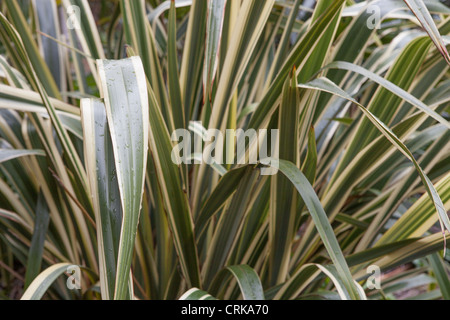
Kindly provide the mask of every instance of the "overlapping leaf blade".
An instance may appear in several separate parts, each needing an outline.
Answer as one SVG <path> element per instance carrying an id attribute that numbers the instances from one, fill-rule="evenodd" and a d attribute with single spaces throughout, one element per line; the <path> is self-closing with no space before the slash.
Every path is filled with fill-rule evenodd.
<path id="1" fill-rule="evenodd" d="M 119 61 L 99 60 L 98 65 L 112 142 L 114 157 L 123 215 L 117 263 L 116 283 L 114 299 L 124 299 L 127 293 L 131 264 L 137 229 L 142 203 L 145 174 L 147 165 L 148 135 L 148 97 L 144 70 L 140 58 L 133 57 Z"/>

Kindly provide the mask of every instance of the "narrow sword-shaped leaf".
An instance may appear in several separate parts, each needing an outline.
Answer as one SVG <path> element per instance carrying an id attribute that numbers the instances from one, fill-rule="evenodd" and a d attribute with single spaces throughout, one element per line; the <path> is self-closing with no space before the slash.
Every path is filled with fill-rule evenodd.
<path id="1" fill-rule="evenodd" d="M 436 46 L 438 50 L 450 66 L 450 56 L 447 50 L 444 42 L 425 4 L 422 0 L 403 0 L 409 7 L 414 14 L 418 19 Z"/>
<path id="2" fill-rule="evenodd" d="M 346 62 L 338 61 L 337 62 L 333 62 L 323 68 L 326 69 L 340 69 L 352 71 L 360 74 L 372 80 L 403 99 L 416 107 L 450 129 L 450 123 L 440 115 L 434 111 L 429 107 L 406 91 L 400 88 L 394 84 L 383 78 L 364 68 L 354 64 Z"/>
<path id="3" fill-rule="evenodd" d="M 436 209 L 433 199 L 428 196 L 428 194 L 423 194 L 396 222 L 393 226 L 390 227 L 376 243 L 377 246 L 395 241 L 422 236 L 432 226 L 441 218 L 435 214 Z M 436 185 L 436 189 L 440 196 L 444 204 L 444 210 L 448 210 L 450 207 L 450 173 L 447 173 Z"/>
<path id="4" fill-rule="evenodd" d="M 271 286 L 284 282 L 288 275 L 288 268 L 291 248 L 295 234 L 295 222 L 297 198 L 298 195 L 288 178 L 281 174 L 276 174 L 271 179 L 270 219 L 269 226 L 269 246 L 270 250 L 269 257 L 269 282 Z M 299 133 L 300 99 L 300 91 L 297 87 L 296 73 L 294 68 L 292 74 L 286 79 L 282 95 L 282 101 L 279 110 L 278 120 L 279 136 L 279 158 L 289 161 L 297 165 L 299 161 L 298 157 Z"/>
<path id="5" fill-rule="evenodd" d="M 81 104 L 84 138 L 85 160 L 93 204 L 95 217 L 97 228 L 100 283 L 102 299 L 110 301 L 114 296 L 117 260 L 122 219 L 122 210 L 120 193 L 117 179 L 117 175 L 111 138 L 107 121 L 106 110 L 105 105 L 100 100 L 86 99 L 82 99 Z"/>
<path id="6" fill-rule="evenodd" d="M 251 196 L 251 192 L 258 176 L 258 172 L 247 166 L 246 173 L 241 180 L 234 195 L 222 215 L 220 215 L 216 230 L 210 242 L 207 253 L 207 257 L 202 272 L 202 276 L 204 273 L 204 280 L 206 287 L 211 284 L 215 276 L 221 269 L 227 265 L 227 261 L 231 254 L 232 249 L 240 232 Z"/>
<path id="7" fill-rule="evenodd" d="M 179 300 L 216 300 L 216 299 L 206 292 L 197 288 L 193 288 L 189 290 L 180 297 Z"/>
<path id="8" fill-rule="evenodd" d="M 174 128 L 172 111 L 169 106 L 167 91 L 164 83 L 163 74 L 159 57 L 157 52 L 154 34 L 146 15 L 146 4 L 144 0 L 136 0 L 134 1 L 120 0 L 124 29 L 124 33 L 127 44 L 131 46 L 141 57 L 147 79 L 152 87 L 165 120 L 168 127 L 172 131 Z"/>
<path id="9" fill-rule="evenodd" d="M 125 299 L 127 293 L 132 259 L 142 201 L 148 151 L 148 97 L 144 70 L 140 58 L 132 57 L 121 61 L 98 60 L 98 66 L 111 136 L 118 182 L 120 193 L 123 215 L 117 264 L 116 283 L 114 299 Z"/>
<path id="10" fill-rule="evenodd" d="M 439 286 L 440 292 L 441 290 L 442 295 L 445 300 L 450 300 L 450 283 L 449 276 L 447 270 L 444 266 L 445 261 L 444 263 L 438 253 L 432 253 L 428 258 L 428 260 L 432 268 Z"/>
<path id="11" fill-rule="evenodd" d="M 270 86 L 252 117 L 248 126 L 250 128 L 256 129 L 265 127 L 270 119 L 271 116 L 278 106 L 277 102 L 282 92 L 284 82 L 294 66 L 300 71 L 307 60 L 326 33 L 328 27 L 341 9 L 344 0 L 335 0 L 303 36 L 299 41 L 283 65 L 277 76 Z"/>
<path id="12" fill-rule="evenodd" d="M 42 82 L 42 86 L 50 96 L 57 98 L 61 98 L 58 88 L 52 75 L 47 65 L 41 55 L 37 46 L 25 17 L 21 10 L 18 2 L 13 0 L 7 0 L 5 3 L 11 16 L 11 19 L 14 24 L 15 29 L 19 31 L 20 33 L 23 44 L 27 51 L 30 62 L 39 78 Z"/>
<path id="13" fill-rule="evenodd" d="M 180 74 L 180 81 L 183 97 L 186 119 L 191 119 L 191 115 L 197 98 L 197 94 L 202 84 L 203 57 L 204 53 L 207 9 L 208 1 L 193 1 L 186 34 L 185 48 L 184 48 Z"/>
<path id="14" fill-rule="evenodd" d="M 98 73 L 97 72 L 94 59 L 102 59 L 106 58 L 103 48 L 101 38 L 97 28 L 93 13 L 89 4 L 88 0 L 62 0 L 63 6 L 67 14 L 67 20 L 65 21 L 70 32 L 71 32 L 79 39 L 73 40 L 73 47 L 77 46 L 75 43 L 79 42 L 85 55 L 94 58 L 92 59 L 87 59 L 86 61 L 98 86 L 100 86 Z"/>
<path id="15" fill-rule="evenodd" d="M 40 300 L 45 293 L 55 280 L 64 273 L 67 272 L 68 268 L 72 265 L 68 263 L 60 263 L 52 266 L 48 268 L 40 274 L 34 280 L 27 289 L 21 298 L 21 300 Z"/>
<path id="16" fill-rule="evenodd" d="M 183 191 L 179 168 L 172 161 L 172 156 L 171 152 L 173 148 L 167 127 L 163 119 L 161 111 L 152 88 L 148 85 L 149 103 L 150 135 L 149 133 L 150 147 L 155 163 L 156 173 L 164 201 L 169 223 L 173 236 L 174 245 L 178 255 L 181 268 L 181 272 L 187 283 L 188 287 L 201 287 L 199 265 L 194 235 L 194 226 L 187 197 Z"/>
<path id="17" fill-rule="evenodd" d="M 226 109 L 238 84 L 238 82 L 241 78 L 250 59 L 253 51 L 266 23 L 275 0 L 267 0 L 265 1 L 247 1 L 242 3 L 239 13 L 238 21 L 234 29 L 232 37 L 236 40 L 231 43 L 227 51 L 227 55 L 219 81 L 215 98 L 212 108 L 212 112 L 208 128 L 220 128 L 227 123 L 223 117 L 226 113 Z"/>
<path id="18" fill-rule="evenodd" d="M 246 171 L 244 167 L 232 170 L 227 173 L 220 179 L 218 184 L 210 196 L 204 204 L 195 222 L 196 228 L 196 232 L 197 236 L 201 234 L 205 227 L 209 219 L 225 204 L 227 199 L 235 192 L 239 184 L 239 181 L 241 181 L 245 175 Z"/>
<path id="19" fill-rule="evenodd" d="M 233 276 L 237 282 L 240 288 L 242 296 L 244 300 L 265 300 L 263 288 L 259 277 L 255 270 L 247 265 L 236 265 L 234 266 L 229 266 L 225 268 L 219 272 L 214 280 L 213 286 L 215 291 L 227 280 L 227 276 Z"/>
<path id="20" fill-rule="evenodd" d="M 295 273 L 280 289 L 275 297 L 277 299 L 290 299 L 294 298 L 305 289 L 307 285 L 317 277 L 317 274 L 321 272 L 328 276 L 335 286 L 339 296 L 343 300 L 349 300 L 349 295 L 335 268 L 331 265 L 325 266 L 318 264 L 306 264 Z M 362 297 L 366 300 L 364 290 L 355 280 L 354 282 L 355 286 Z"/>
<path id="21" fill-rule="evenodd" d="M 43 57 L 49 67 L 55 81 L 61 91 L 65 91 L 66 85 L 64 82 L 65 79 L 64 58 L 63 52 L 57 43 L 46 37 L 42 36 L 38 38 L 41 49 L 44 53 Z M 56 1 L 49 0 L 39 1 L 33 0 L 33 6 L 36 17 L 36 22 L 41 32 L 45 33 L 57 39 L 60 37 L 60 27 Z"/>
<path id="22" fill-rule="evenodd" d="M 436 233 L 419 239 L 400 248 L 399 249 L 384 256 L 370 263 L 380 267 L 382 271 L 389 270 L 398 266 L 439 251 L 442 249 L 442 234 Z M 367 276 L 367 272 L 363 269 L 356 273 L 355 278 L 359 279 Z M 448 239 L 448 233 L 446 233 L 447 237 L 446 241 L 448 246 L 450 243 L 450 239 Z"/>
<path id="23" fill-rule="evenodd" d="M 45 152 L 41 150 L 20 150 L 4 149 L 0 149 L 0 163 L 25 156 L 45 156 Z"/>
<path id="24" fill-rule="evenodd" d="M 432 183 L 423 171 L 412 154 L 395 134 L 384 124 L 375 117 L 372 113 L 332 82 L 325 78 L 318 78 L 305 85 L 298 85 L 301 87 L 307 89 L 319 90 L 334 94 L 353 102 L 355 104 L 362 110 L 365 115 L 396 148 L 412 161 L 418 172 L 426 189 L 428 194 L 433 201 L 438 214 L 440 218 L 441 226 L 450 230 L 450 222 L 444 206 L 440 197 Z"/>
<path id="25" fill-rule="evenodd" d="M 179 79 L 177 51 L 177 35 L 176 37 L 177 29 L 176 16 L 175 1 L 171 1 L 171 7 L 169 13 L 168 47 L 168 83 L 169 97 L 173 114 L 173 118 L 175 129 L 179 129 L 186 128 L 186 117 L 182 100 L 182 94 Z"/>
<path id="26" fill-rule="evenodd" d="M 31 244 L 28 256 L 28 262 L 26 271 L 24 288 L 26 289 L 30 284 L 35 277 L 39 274 L 41 268 L 44 245 L 50 218 L 49 209 L 46 202 L 42 192 L 40 192 L 38 197 L 38 201 L 36 211 L 35 223 L 33 233 Z"/>
<path id="27" fill-rule="evenodd" d="M 325 247 L 334 265 L 341 280 L 349 295 L 350 299 L 365 299 L 365 294 L 364 296 L 355 284 L 347 264 L 332 227 L 316 193 L 305 176 L 293 163 L 283 160 L 270 158 L 261 160 L 262 164 L 269 164 L 273 167 L 279 169 L 291 182 L 297 190 L 305 203 L 307 207 Z"/>
<path id="28" fill-rule="evenodd" d="M 218 63 L 218 58 L 222 34 L 225 10 L 227 0 L 208 0 L 208 13 L 206 33 L 206 47 L 205 60 L 203 74 L 204 100 L 205 102 L 207 98 L 211 100 L 212 86 L 217 71 Z"/>

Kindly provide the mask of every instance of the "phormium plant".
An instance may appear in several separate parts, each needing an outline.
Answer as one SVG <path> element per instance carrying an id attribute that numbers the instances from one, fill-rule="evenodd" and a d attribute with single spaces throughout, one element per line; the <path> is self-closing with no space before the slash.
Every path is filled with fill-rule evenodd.
<path id="1" fill-rule="evenodd" d="M 417 299 L 450 299 L 449 263 L 445 260 L 450 200 L 450 59 L 446 47 L 450 30 L 450 8 L 437 0 L 312 1 L 290 0 L 113 0 L 107 1 L 65 0 L 0 0 L 0 299 L 240 299 L 383 299 L 406 298 L 398 292 L 414 288 Z M 400 272 L 389 272 L 400 266 Z"/>

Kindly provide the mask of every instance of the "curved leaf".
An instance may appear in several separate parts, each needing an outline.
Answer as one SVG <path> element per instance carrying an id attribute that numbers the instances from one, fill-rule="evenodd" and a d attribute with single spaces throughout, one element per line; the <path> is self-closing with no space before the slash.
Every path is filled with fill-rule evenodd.
<path id="1" fill-rule="evenodd" d="M 42 297 L 57 278 L 67 271 L 68 267 L 72 266 L 72 264 L 66 263 L 60 263 L 52 266 L 48 268 L 36 277 L 22 296 L 21 300 L 40 300 Z"/>
<path id="2" fill-rule="evenodd" d="M 0 149 L 0 163 L 1 163 L 18 158 L 26 156 L 44 156 L 46 155 L 44 151 L 40 150 L 22 150 L 4 149 Z"/>
<path id="3" fill-rule="evenodd" d="M 135 57 L 118 61 L 99 60 L 98 65 L 106 108 L 106 112 L 111 135 L 118 183 L 120 192 L 123 215 L 117 265 L 115 299 L 125 299 L 130 273 L 132 257 L 142 203 L 145 173 L 147 165 L 149 124 L 148 99 L 144 70 L 140 58 Z"/>

